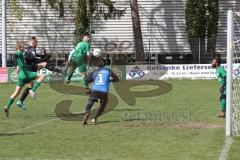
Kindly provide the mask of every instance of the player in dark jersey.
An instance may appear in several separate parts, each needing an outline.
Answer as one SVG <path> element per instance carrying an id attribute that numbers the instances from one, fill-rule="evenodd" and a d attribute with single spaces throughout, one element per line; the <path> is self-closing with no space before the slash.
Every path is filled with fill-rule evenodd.
<path id="1" fill-rule="evenodd" d="M 59 69 L 52 66 L 48 63 L 48 61 L 51 57 L 50 55 L 46 54 L 46 50 L 44 49 L 42 49 L 42 54 L 37 54 L 36 51 L 37 44 L 38 42 L 36 37 L 34 36 L 30 38 L 30 44 L 24 51 L 24 56 L 28 70 L 32 72 L 36 72 L 38 71 L 38 67 L 45 68 L 51 71 L 59 73 L 63 73 L 62 70 Z M 31 83 L 23 92 L 22 96 L 21 96 L 19 101 L 16 104 L 17 106 L 21 108 L 25 108 L 23 103 L 27 96 L 28 96 L 29 92 L 31 89 L 33 85 L 33 81 L 31 86 Z"/>
<path id="2" fill-rule="evenodd" d="M 109 69 L 104 67 L 104 63 L 103 60 L 99 59 L 97 59 L 96 58 L 95 63 L 98 68 L 98 69 L 90 73 L 86 78 L 89 83 L 93 83 L 89 100 L 85 110 L 85 114 L 83 122 L 83 125 L 86 125 L 88 120 L 89 114 L 94 103 L 95 102 L 99 100 L 100 100 L 100 106 L 92 121 L 92 122 L 96 124 L 97 123 L 97 119 L 103 112 L 107 104 L 108 100 L 108 94 L 110 82 L 115 82 L 119 81 L 119 79 L 114 72 L 113 72 Z"/>

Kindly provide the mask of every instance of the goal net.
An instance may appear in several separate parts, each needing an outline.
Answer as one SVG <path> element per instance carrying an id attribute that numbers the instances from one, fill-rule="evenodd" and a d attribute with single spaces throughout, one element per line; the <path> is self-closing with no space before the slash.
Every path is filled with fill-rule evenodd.
<path id="1" fill-rule="evenodd" d="M 228 75 L 227 82 L 227 105 L 226 124 L 226 135 L 229 136 L 233 134 L 239 136 L 240 134 L 240 12 L 238 12 L 228 11 L 228 37 L 227 42 L 228 40 L 227 49 L 227 77 Z"/>

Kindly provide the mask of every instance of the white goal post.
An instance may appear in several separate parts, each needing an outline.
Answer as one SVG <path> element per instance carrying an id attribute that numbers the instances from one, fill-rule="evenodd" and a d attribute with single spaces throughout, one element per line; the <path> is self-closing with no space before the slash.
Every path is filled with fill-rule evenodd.
<path id="1" fill-rule="evenodd" d="M 231 10 L 228 11 L 227 30 L 227 91 L 226 98 L 227 102 L 226 107 L 226 136 L 239 135 L 240 135 L 240 12 L 234 12 Z"/>
<path id="2" fill-rule="evenodd" d="M 228 11 L 227 28 L 227 92 L 226 99 L 227 97 L 226 108 L 226 136 L 231 136 L 232 134 L 232 125 L 233 121 L 232 116 L 232 91 L 233 93 L 232 84 L 232 72 L 233 52 L 233 45 L 234 37 L 233 39 L 234 27 L 234 20 L 233 11 L 231 10 Z"/>

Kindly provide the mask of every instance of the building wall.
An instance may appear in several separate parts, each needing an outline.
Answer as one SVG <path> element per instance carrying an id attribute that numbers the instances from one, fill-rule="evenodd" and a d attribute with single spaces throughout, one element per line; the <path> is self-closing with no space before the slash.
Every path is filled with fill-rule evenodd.
<path id="1" fill-rule="evenodd" d="M 37 6 L 36 0 L 19 0 L 20 7 L 23 12 L 23 19 L 20 21 L 15 17 L 11 10 L 8 10 L 8 21 L 7 25 L 8 29 L 8 54 L 14 54 L 15 50 L 15 42 L 19 39 L 23 39 L 27 43 L 30 36 L 37 36 L 39 40 L 39 48 L 45 47 L 49 53 L 62 55 L 69 52 L 73 48 L 74 24 L 74 16 L 75 6 L 71 4 L 71 1 L 65 1 L 65 17 L 59 20 L 58 11 L 50 8 L 47 4 L 47 0 L 42 0 L 41 6 Z M 189 46 L 186 34 L 185 13 L 184 15 L 185 0 L 138 0 L 140 13 L 141 24 L 145 51 L 146 53 L 169 54 L 189 54 L 190 52 Z M 115 0 L 115 5 L 118 9 L 122 9 L 126 8 L 126 15 L 120 19 L 112 20 L 101 20 L 93 21 L 93 28 L 96 32 L 92 37 L 92 47 L 102 48 L 105 51 L 109 53 L 123 54 L 134 53 L 134 43 L 130 5 L 128 0 Z M 220 10 L 219 31 L 217 43 L 217 51 L 220 52 L 226 49 L 226 17 L 228 8 L 238 10 L 240 5 L 240 1 L 232 0 L 219 0 L 220 6 Z"/>
<path id="2" fill-rule="evenodd" d="M 185 12 L 185 0 L 153 0 L 149 1 L 145 0 L 138 0 L 140 15 L 143 38 L 144 43 L 145 53 L 172 54 L 191 54 L 190 48 L 187 37 L 186 33 Z M 128 0 L 118 0 L 115 4 L 122 8 L 127 8 L 126 14 L 123 18 L 119 20 L 99 21 L 95 22 L 96 33 L 94 36 L 94 41 L 93 46 L 100 47 L 106 46 L 108 44 L 107 52 L 122 53 L 133 53 L 134 51 L 133 31 L 132 29 L 131 12 L 130 5 Z M 216 52 L 221 53 L 226 50 L 226 40 L 227 18 L 227 10 L 231 9 L 235 10 L 239 10 L 240 1 L 232 0 L 219 0 L 219 28 Z"/>
<path id="3" fill-rule="evenodd" d="M 142 32 L 144 44 L 145 52 L 149 53 L 181 53 L 185 54 L 190 52 L 189 45 L 187 41 L 186 32 L 186 28 L 184 10 L 184 0 L 153 0 L 149 1 L 145 0 L 138 0 Z M 95 22 L 96 34 L 93 36 L 94 40 L 93 44 L 97 47 L 101 47 L 105 43 L 109 43 L 108 50 L 117 53 L 132 53 L 134 50 L 133 32 L 132 25 L 131 12 L 130 5 L 128 0 L 119 0 L 121 1 L 116 1 L 115 5 L 122 9 L 127 8 L 126 14 L 123 18 L 119 20 L 99 21 Z M 124 46 L 123 48 L 120 46 Z"/>
<path id="4" fill-rule="evenodd" d="M 220 14 L 219 21 L 219 30 L 217 42 L 217 51 L 220 53 L 226 53 L 227 34 L 227 11 L 229 10 L 240 11 L 240 1 L 238 0 L 219 0 L 219 16 Z"/>
<path id="5" fill-rule="evenodd" d="M 29 43 L 29 38 L 32 36 L 36 36 L 38 39 L 38 50 L 40 51 L 41 48 L 46 48 L 47 52 L 53 54 L 62 54 L 71 51 L 73 44 L 74 29 L 75 27 L 73 22 L 74 20 L 74 10 L 69 7 L 65 8 L 65 16 L 63 19 L 59 19 L 59 12 L 53 9 L 47 4 L 47 0 L 42 0 L 41 6 L 38 6 L 38 3 L 36 3 L 36 0 L 20 0 L 19 5 L 23 14 L 23 17 L 21 21 L 14 15 L 10 9 L 7 10 L 7 30 L 8 56 L 15 53 L 15 44 L 17 40 L 23 40 L 26 47 Z M 69 2 L 65 2 L 67 7 L 71 4 Z"/>

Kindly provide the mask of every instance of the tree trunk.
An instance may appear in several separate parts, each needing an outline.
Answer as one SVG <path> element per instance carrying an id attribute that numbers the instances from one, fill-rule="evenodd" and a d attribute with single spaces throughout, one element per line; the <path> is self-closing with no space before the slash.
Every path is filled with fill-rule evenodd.
<path id="1" fill-rule="evenodd" d="M 215 53 L 216 44 L 218 29 L 219 12 L 218 10 L 219 4 L 218 0 L 208 0 L 208 11 L 209 11 L 207 27 L 207 37 L 208 41 L 207 46 L 207 53 L 212 54 L 212 57 L 216 57 L 216 51 Z"/>
<path id="2" fill-rule="evenodd" d="M 186 3 L 185 12 L 187 29 L 187 33 L 188 39 L 193 57 L 193 63 L 198 63 L 199 61 L 199 54 L 204 54 L 205 52 L 205 46 L 206 26 L 206 13 L 205 0 L 187 0 Z"/>
<path id="3" fill-rule="evenodd" d="M 136 60 L 138 62 L 144 62 L 144 50 L 142 34 L 141 27 L 140 18 L 139 13 L 138 4 L 137 0 L 129 0 L 130 2 L 131 12 L 133 27 L 134 38 L 135 44 Z"/>

